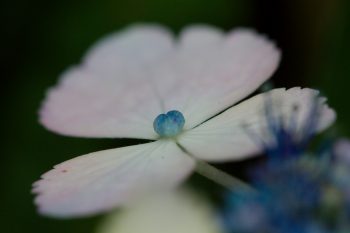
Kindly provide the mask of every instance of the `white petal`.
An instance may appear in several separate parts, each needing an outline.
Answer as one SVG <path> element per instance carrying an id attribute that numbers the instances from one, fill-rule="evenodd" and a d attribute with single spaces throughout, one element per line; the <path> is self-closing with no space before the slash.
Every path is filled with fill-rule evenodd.
<path id="1" fill-rule="evenodd" d="M 225 36 L 224 32 L 217 28 L 205 25 L 195 25 L 197 26 L 192 26 L 184 29 L 181 33 L 180 38 L 180 43 L 181 49 L 188 49 L 190 50 L 199 49 L 201 50 L 207 46 L 216 46 L 220 43 L 223 43 Z"/>
<path id="2" fill-rule="evenodd" d="M 111 209 L 111 208 L 122 205 L 146 195 L 164 189 L 172 188 L 190 174 L 194 166 L 194 161 L 180 150 L 176 144 L 171 141 L 161 140 L 156 142 L 121 148 L 102 151 L 78 157 L 55 166 L 55 168 L 42 176 L 42 180 L 37 181 L 34 185 L 33 192 L 37 193 L 38 195 L 35 201 L 38 206 L 39 210 L 42 214 L 57 217 L 70 217 L 90 215 Z"/>
<path id="3" fill-rule="evenodd" d="M 97 233 L 218 233 L 223 232 L 216 220 L 214 212 L 209 203 L 200 197 L 188 191 L 175 191 L 160 194 L 145 200 L 142 202 L 134 204 L 130 207 L 110 215 L 99 228 Z"/>
<path id="4" fill-rule="evenodd" d="M 89 137 L 121 137 L 154 139 L 158 136 L 154 132 L 152 124 L 155 117 L 162 112 L 160 102 L 150 80 L 150 69 L 157 66 L 157 61 L 167 55 L 174 48 L 171 34 L 159 26 L 146 25 L 142 26 L 135 26 L 116 34 L 111 35 L 97 43 L 88 53 L 82 65 L 71 68 L 62 75 L 60 82 L 57 86 L 50 90 L 40 112 L 41 123 L 53 131 L 66 135 Z"/>
<path id="5" fill-rule="evenodd" d="M 197 26 L 185 30 L 180 39 L 180 43 L 177 53 L 169 59 L 165 59 L 161 61 L 155 75 L 157 79 L 155 83 L 158 87 L 158 91 L 164 102 L 164 107 L 165 111 L 174 109 L 180 111 L 184 114 L 186 121 L 185 129 L 189 129 L 199 124 L 222 111 L 248 95 L 258 88 L 261 84 L 269 78 L 276 69 L 279 62 L 280 54 L 272 42 L 271 42 L 264 37 L 252 31 L 241 29 L 232 31 L 228 35 L 224 35 L 218 29 L 202 26 Z"/>
<path id="6" fill-rule="evenodd" d="M 96 43 L 88 52 L 84 60 L 85 65 L 94 70 L 106 74 L 119 77 L 121 69 L 131 68 L 127 72 L 135 72 L 135 69 L 139 71 L 145 71 L 144 65 L 151 65 L 156 66 L 158 61 L 171 52 L 173 52 L 174 46 L 174 39 L 172 34 L 167 29 L 157 25 L 134 25 L 122 31 L 107 36 Z M 126 77 L 120 77 L 116 79 L 122 80 Z"/>
<path id="7" fill-rule="evenodd" d="M 257 95 L 233 107 L 195 128 L 184 133 L 178 139 L 180 144 L 193 155 L 201 159 L 213 161 L 236 160 L 243 159 L 258 153 L 263 149 L 255 139 L 257 138 L 267 142 L 269 135 L 269 131 L 265 112 L 266 104 L 268 103 L 267 98 L 271 98 L 271 106 L 269 106 L 276 114 L 280 115 L 285 122 L 285 124 L 289 124 L 292 116 L 296 117 L 295 130 L 301 130 L 312 106 L 315 102 L 315 96 L 318 92 L 311 89 L 292 88 L 288 90 L 282 89 L 275 89 L 267 93 Z M 322 105 L 319 116 L 319 121 L 317 129 L 319 132 L 335 121 L 335 112 L 326 105 L 324 98 L 319 97 L 319 101 Z M 293 110 L 295 106 L 298 106 L 298 110 Z M 252 132 L 255 136 L 253 138 Z"/>
<path id="8" fill-rule="evenodd" d="M 91 137 L 120 137 L 154 139 L 158 137 L 152 127 L 153 121 L 158 114 L 171 110 L 180 110 L 186 118 L 185 128 L 189 129 L 201 123 L 245 97 L 261 85 L 275 70 L 279 61 L 280 53 L 270 41 L 252 31 L 240 29 L 225 35 L 218 29 L 203 25 L 188 28 L 181 34 L 179 42 L 175 44 L 171 34 L 164 29 L 154 26 L 138 26 L 108 37 L 100 42 L 90 50 L 82 65 L 71 68 L 63 75 L 60 84 L 50 91 L 41 111 L 41 122 L 48 128 L 56 132 L 67 135 Z"/>

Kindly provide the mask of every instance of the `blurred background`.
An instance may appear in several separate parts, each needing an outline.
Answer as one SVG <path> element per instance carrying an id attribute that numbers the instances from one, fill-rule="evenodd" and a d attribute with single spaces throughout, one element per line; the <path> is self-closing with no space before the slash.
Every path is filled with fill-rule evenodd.
<path id="1" fill-rule="evenodd" d="M 43 233 L 82 232 L 86 233 L 93 232 L 100 217 L 75 220 L 58 220 L 46 218 L 38 215 L 33 204 L 33 197 L 30 193 L 31 185 L 44 172 L 56 164 L 72 157 L 94 151 L 135 143 L 135 141 L 119 140 L 93 140 L 63 137 L 49 132 L 38 124 L 37 112 L 46 90 L 56 83 L 58 75 L 67 67 L 78 62 L 89 46 L 102 36 L 135 22 L 154 22 L 163 24 L 178 32 L 182 27 L 194 23 L 208 23 L 228 30 L 236 26 L 252 27 L 274 39 L 283 52 L 282 64 L 272 80 L 279 87 L 305 86 L 318 88 L 328 97 L 330 104 L 338 111 L 338 120 L 335 130 L 340 134 L 345 136 L 350 134 L 350 108 L 348 108 L 350 91 L 350 0 L 295 0 L 291 1 L 269 0 L 101 0 L 50 1 L 38 0 L 4 0 L 0 2 L 1 20 L 1 99 L 1 125 L 2 133 L 0 163 L 2 185 L 0 195 L 1 206 L 0 231 L 6 233 L 28 232 Z"/>

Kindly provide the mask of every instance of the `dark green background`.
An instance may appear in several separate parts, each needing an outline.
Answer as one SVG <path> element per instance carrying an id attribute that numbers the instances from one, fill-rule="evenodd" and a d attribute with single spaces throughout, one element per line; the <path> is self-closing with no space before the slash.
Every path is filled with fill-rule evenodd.
<path id="1" fill-rule="evenodd" d="M 8 233 L 27 232 L 43 233 L 82 232 L 86 233 L 93 232 L 98 218 L 75 220 L 57 220 L 41 217 L 35 212 L 30 191 L 32 182 L 38 179 L 40 175 L 55 164 L 75 156 L 98 150 L 134 143 L 136 141 L 110 140 L 90 140 L 64 137 L 52 134 L 39 125 L 37 121 L 37 111 L 47 88 L 55 83 L 60 72 L 70 65 L 78 62 L 85 50 L 97 39 L 106 34 L 134 22 L 156 22 L 164 24 L 176 31 L 191 23 L 208 23 L 227 29 L 238 26 L 246 26 L 253 27 L 274 39 L 283 51 L 283 60 L 280 68 L 273 78 L 276 86 L 308 86 L 320 88 L 338 112 L 338 122 L 335 130 L 342 135 L 350 134 L 350 111 L 348 107 L 350 76 L 350 8 L 348 0 L 296 0 L 290 1 L 272 0 L 268 1 L 258 0 L 126 0 L 81 0 L 77 1 L 7 0 L 1 2 L 1 82 L 1 159 L 1 200 L 0 232 Z"/>

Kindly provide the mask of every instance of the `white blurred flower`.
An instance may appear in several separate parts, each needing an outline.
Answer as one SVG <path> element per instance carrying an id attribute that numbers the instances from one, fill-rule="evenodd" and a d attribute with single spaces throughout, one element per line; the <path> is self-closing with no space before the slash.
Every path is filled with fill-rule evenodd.
<path id="1" fill-rule="evenodd" d="M 40 112 L 40 121 L 47 128 L 62 135 L 102 138 L 137 138 L 153 140 L 155 142 L 97 152 L 75 158 L 58 165 L 52 170 L 44 174 L 41 180 L 35 183 L 33 191 L 38 195 L 35 201 L 42 214 L 58 217 L 69 217 L 89 215 L 105 211 L 124 204 L 143 196 L 150 192 L 172 188 L 176 186 L 192 173 L 195 168 L 197 160 L 220 161 L 243 159 L 262 150 L 244 131 L 242 123 L 259 134 L 268 131 L 264 115 L 264 98 L 269 94 L 273 104 L 278 101 L 279 112 L 287 118 L 295 104 L 299 110 L 295 127 L 301 127 L 310 107 L 314 102 L 316 90 L 295 88 L 289 89 L 275 89 L 267 93 L 258 95 L 238 104 L 237 103 L 252 93 L 273 74 L 279 63 L 280 52 L 269 40 L 250 30 L 242 29 L 234 30 L 226 34 L 219 29 L 208 26 L 193 26 L 184 30 L 177 41 L 167 29 L 149 24 L 129 28 L 119 33 L 108 36 L 96 44 L 84 58 L 82 64 L 72 67 L 63 74 L 58 85 L 50 90 Z M 322 130 L 333 122 L 336 114 L 320 99 L 320 120 L 317 130 Z"/>
<path id="2" fill-rule="evenodd" d="M 160 193 L 148 199 L 134 203 L 128 208 L 120 210 L 107 216 L 104 222 L 98 228 L 97 233 L 183 233 L 219 233 L 223 232 L 216 218 L 214 211 L 208 202 L 204 199 L 191 192 L 182 190 L 172 192 Z"/>

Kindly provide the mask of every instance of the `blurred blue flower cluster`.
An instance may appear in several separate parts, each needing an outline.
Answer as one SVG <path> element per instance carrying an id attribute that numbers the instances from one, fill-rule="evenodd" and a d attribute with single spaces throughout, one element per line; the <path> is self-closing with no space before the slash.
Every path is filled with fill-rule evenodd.
<path id="1" fill-rule="evenodd" d="M 293 127 L 294 118 L 287 120 L 276 117 L 273 113 L 274 109 L 269 109 L 267 100 L 266 107 L 266 117 L 272 140 L 272 142 L 263 144 L 268 158 L 254 167 L 249 174 L 251 182 L 258 192 L 239 191 L 230 193 L 227 198 L 225 208 L 222 215 L 225 228 L 231 233 L 346 233 L 350 232 L 350 143 L 344 140 L 339 144 L 336 139 L 333 143 L 326 143 L 325 149 L 314 152 L 307 149 L 310 142 L 315 132 L 318 119 L 318 103 L 314 103 L 307 116 L 307 120 L 304 126 L 298 130 Z"/>

